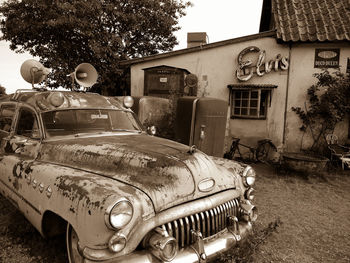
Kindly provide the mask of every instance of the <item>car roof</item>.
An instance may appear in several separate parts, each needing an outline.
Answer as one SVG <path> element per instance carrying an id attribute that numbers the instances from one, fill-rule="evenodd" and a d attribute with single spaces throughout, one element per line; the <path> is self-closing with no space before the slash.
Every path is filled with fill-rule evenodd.
<path id="1" fill-rule="evenodd" d="M 95 93 L 82 92 L 66 91 L 46 91 L 24 90 L 19 90 L 15 92 L 17 93 L 1 96 L 0 98 L 0 102 L 9 101 L 21 102 L 26 103 L 35 108 L 37 111 L 42 112 L 54 110 L 79 109 L 79 108 L 83 109 L 92 108 L 125 110 L 121 102 L 116 98 L 103 96 L 99 94 Z"/>

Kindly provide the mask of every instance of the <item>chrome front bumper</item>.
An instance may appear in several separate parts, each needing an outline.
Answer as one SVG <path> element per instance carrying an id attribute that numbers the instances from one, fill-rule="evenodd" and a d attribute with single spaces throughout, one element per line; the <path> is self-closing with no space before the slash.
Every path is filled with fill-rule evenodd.
<path id="1" fill-rule="evenodd" d="M 249 222 L 239 222 L 238 227 L 230 227 L 211 237 L 204 239 L 198 238 L 196 243 L 190 246 L 184 248 L 180 250 L 174 260 L 170 261 L 173 263 L 191 263 L 198 262 L 203 263 L 211 260 L 218 256 L 219 254 L 229 250 L 231 248 L 247 237 L 252 228 L 252 224 Z M 132 253 L 115 259 L 111 259 L 106 261 L 101 261 L 104 263 L 161 263 L 161 261 L 152 255 L 150 251 L 146 250 L 136 251 Z M 85 259 L 84 263 L 96 263 L 96 261 L 92 261 Z"/>

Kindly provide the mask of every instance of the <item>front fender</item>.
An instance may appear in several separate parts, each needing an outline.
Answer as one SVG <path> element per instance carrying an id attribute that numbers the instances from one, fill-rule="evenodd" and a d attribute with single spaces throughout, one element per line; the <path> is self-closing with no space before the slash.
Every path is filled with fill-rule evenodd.
<path id="1" fill-rule="evenodd" d="M 243 197 L 244 190 L 246 189 L 243 184 L 242 178 L 244 170 L 248 165 L 243 163 L 238 162 L 233 160 L 230 160 L 223 158 L 211 156 L 212 159 L 219 169 L 226 169 L 233 174 L 236 179 L 236 188 L 240 190 L 241 190 L 242 196 Z"/>
<path id="2" fill-rule="evenodd" d="M 40 204 L 43 211 L 51 211 L 58 215 L 72 225 L 78 235 L 81 246 L 88 246 L 92 248 L 97 248 L 107 247 L 109 239 L 116 231 L 107 227 L 105 221 L 105 214 L 108 207 L 112 206 L 121 198 L 127 198 L 132 204 L 134 208 L 134 215 L 132 220 L 125 228 L 126 232 L 138 221 L 154 216 L 154 210 L 153 205 L 148 196 L 136 188 L 118 181 L 95 174 L 75 169 L 54 164 L 46 164 L 36 165 L 32 166 L 32 176 L 39 172 L 50 178 L 51 183 L 52 193 L 50 197 L 45 197 L 46 201 Z"/>

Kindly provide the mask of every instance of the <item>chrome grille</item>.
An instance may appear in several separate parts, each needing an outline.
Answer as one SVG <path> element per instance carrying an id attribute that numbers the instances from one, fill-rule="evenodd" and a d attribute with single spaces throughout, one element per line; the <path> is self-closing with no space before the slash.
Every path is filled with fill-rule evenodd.
<path id="1" fill-rule="evenodd" d="M 217 233 L 226 228 L 229 224 L 228 216 L 234 216 L 239 217 L 239 201 L 236 199 L 234 199 L 209 210 L 205 211 L 178 219 L 161 226 L 164 228 L 168 231 L 169 235 L 173 236 L 178 242 L 180 248 L 187 246 L 194 243 L 194 241 L 192 237 L 191 230 L 197 230 L 201 232 L 204 239 Z"/>

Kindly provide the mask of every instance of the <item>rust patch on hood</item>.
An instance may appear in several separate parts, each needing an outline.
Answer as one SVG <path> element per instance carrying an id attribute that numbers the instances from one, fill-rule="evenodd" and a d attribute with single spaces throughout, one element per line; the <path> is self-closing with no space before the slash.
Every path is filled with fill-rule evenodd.
<path id="1" fill-rule="evenodd" d="M 174 205 L 206 195 L 197 191 L 197 183 L 207 177 L 216 177 L 217 187 L 214 191 L 219 191 L 235 186 L 232 174 L 228 172 L 219 173 L 215 163 L 208 157 L 202 153 L 198 152 L 192 155 L 188 154 L 188 146 L 171 141 L 142 134 L 141 135 L 119 136 L 110 136 L 94 137 L 93 141 L 89 138 L 77 138 L 65 141 L 52 141 L 43 143 L 41 151 L 40 160 L 64 165 L 88 171 L 97 173 L 135 187 L 141 190 L 149 196 L 153 202 L 156 211 L 160 211 Z M 72 182 L 65 180 L 58 182 L 63 192 L 74 194 L 74 198 L 80 198 L 87 195 Z M 85 201 L 91 203 L 90 199 Z"/>

